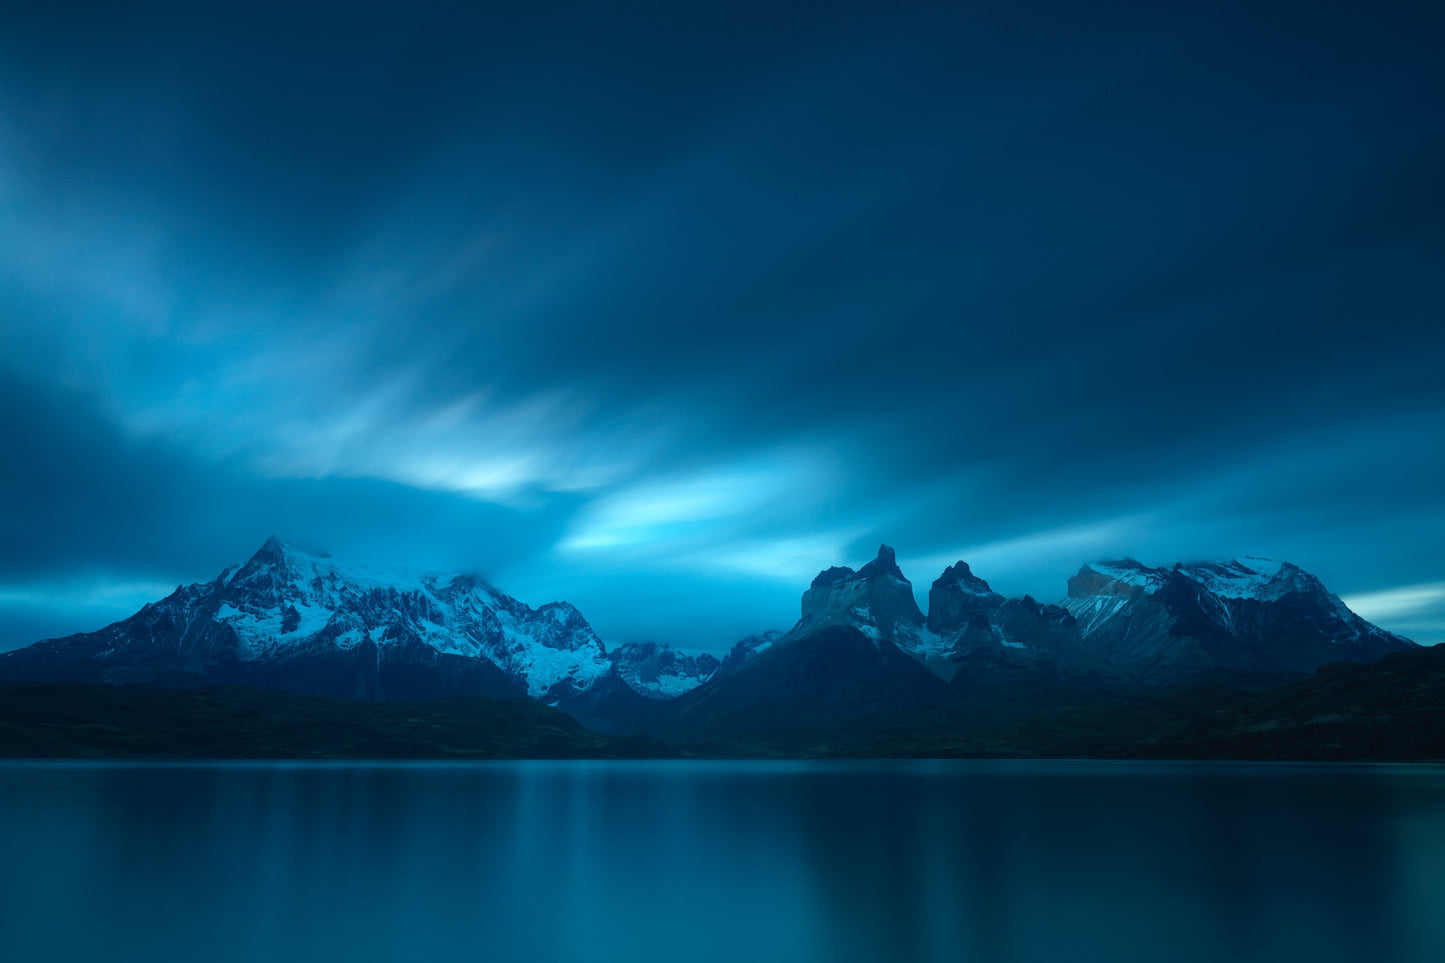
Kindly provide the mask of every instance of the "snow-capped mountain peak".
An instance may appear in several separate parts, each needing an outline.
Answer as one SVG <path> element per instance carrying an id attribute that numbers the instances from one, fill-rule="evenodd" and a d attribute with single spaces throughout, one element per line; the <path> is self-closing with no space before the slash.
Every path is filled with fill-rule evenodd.
<path id="1" fill-rule="evenodd" d="M 1168 569 L 1148 567 L 1133 559 L 1127 558 L 1118 560 L 1089 562 L 1079 572 L 1069 580 L 1069 593 L 1071 597 L 1090 595 L 1134 596 L 1141 594 L 1151 594 L 1162 586 L 1168 578 Z M 1082 583 L 1076 588 L 1076 580 Z"/>
<path id="2" fill-rule="evenodd" d="M 604 645 L 579 612 L 567 602 L 553 602 L 535 609 L 506 595 L 475 574 L 421 571 L 402 566 L 358 562 L 307 551 L 273 536 L 244 563 L 228 568 L 212 581 L 185 586 L 127 619 L 97 632 L 41 644 L 52 654 L 79 653 L 87 675 L 145 681 L 159 677 L 272 684 L 270 680 L 318 694 L 364 694 L 375 699 L 399 690 L 420 695 L 475 692 L 525 694 L 552 703 L 587 688 L 611 668 Z"/>
<path id="3" fill-rule="evenodd" d="M 385 640 L 380 630 L 401 615 L 425 636 L 437 635 L 424 626 L 446 627 L 452 614 L 444 598 L 456 603 L 468 588 L 486 601 L 497 598 L 489 586 L 476 577 L 434 573 L 419 573 L 405 568 L 342 562 L 327 555 L 304 552 L 273 536 L 243 566 L 225 571 L 217 580 L 190 588 L 219 602 L 212 617 L 234 629 L 245 656 L 256 656 L 278 646 L 293 645 L 329 629 L 334 643 L 345 648 L 358 643 L 364 633 L 377 643 Z M 437 648 L 475 655 L 477 648 L 460 640 L 438 641 Z"/>
<path id="4" fill-rule="evenodd" d="M 988 597 L 998 594 L 993 591 L 988 582 L 974 573 L 966 562 L 961 560 L 946 568 L 935 584 L 953 585 L 966 594 L 983 597 Z"/>
<path id="5" fill-rule="evenodd" d="M 934 633 L 946 633 L 959 630 L 971 623 L 987 624 L 992 613 L 1005 601 L 1002 596 L 994 592 L 986 581 L 972 572 L 967 563 L 961 560 L 948 567 L 932 584 L 929 595 L 927 625 Z"/>
<path id="6" fill-rule="evenodd" d="M 895 549 L 885 544 L 881 544 L 875 558 L 867 563 L 858 571 L 857 576 L 864 579 L 877 578 L 888 578 L 907 583 L 908 581 L 897 564 Z"/>
<path id="7" fill-rule="evenodd" d="M 924 618 L 913 596 L 911 584 L 897 565 L 894 550 L 886 545 L 880 545 L 877 556 L 857 571 L 846 567 L 828 568 L 815 577 L 802 599 L 800 621 L 793 633 L 803 630 L 811 631 L 832 624 L 851 624 L 875 641 L 916 634 L 923 627 Z"/>
<path id="8" fill-rule="evenodd" d="M 672 698 L 691 690 L 712 676 L 719 668 L 720 660 L 707 653 L 689 654 L 654 642 L 625 643 L 612 649 L 609 655 L 618 673 L 627 685 L 639 693 L 650 697 L 663 699 Z"/>
<path id="9" fill-rule="evenodd" d="M 1317 579 L 1290 563 L 1247 556 L 1224 562 L 1203 562 L 1177 565 L 1176 569 L 1203 586 L 1212 593 L 1223 598 L 1253 598 L 1263 600 L 1275 600 L 1292 592 L 1308 592 L 1322 587 Z"/>
<path id="10" fill-rule="evenodd" d="M 1243 672 L 1310 671 L 1324 663 L 1344 659 L 1374 659 L 1387 652 L 1412 647 L 1413 643 L 1379 629 L 1354 614 L 1314 576 L 1291 563 L 1244 555 L 1230 560 L 1180 563 L 1170 568 L 1151 568 L 1131 559 L 1086 564 L 1069 581 L 1064 607 L 1076 618 L 1083 641 L 1096 653 L 1147 682 L 1175 682 L 1217 668 Z"/>

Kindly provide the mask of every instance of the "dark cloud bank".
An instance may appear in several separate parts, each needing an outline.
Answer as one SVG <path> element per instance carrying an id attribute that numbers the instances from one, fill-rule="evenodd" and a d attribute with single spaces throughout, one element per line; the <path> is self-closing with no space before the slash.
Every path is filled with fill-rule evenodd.
<path id="1" fill-rule="evenodd" d="M 0 528 L 0 648 L 101 624 L 178 581 L 197 581 L 246 556 L 271 532 L 337 552 L 482 571 L 520 598 L 573 600 L 611 641 L 645 637 L 716 649 L 747 630 L 789 622 L 805 580 L 827 564 L 860 562 L 887 539 L 919 587 L 960 556 L 1005 591 L 1055 598 L 1080 560 L 1133 553 L 1151 562 L 1244 553 L 1293 559 L 1392 628 L 1426 642 L 1445 639 L 1445 377 L 1445 127 L 1440 15 L 1414 4 L 1351 10 L 1269 3 L 1167 8 L 1008 5 L 990 14 L 947 7 L 529 5 L 511 10 L 293 5 L 225 13 L 147 5 L 31 9 L 0 22 Z"/>

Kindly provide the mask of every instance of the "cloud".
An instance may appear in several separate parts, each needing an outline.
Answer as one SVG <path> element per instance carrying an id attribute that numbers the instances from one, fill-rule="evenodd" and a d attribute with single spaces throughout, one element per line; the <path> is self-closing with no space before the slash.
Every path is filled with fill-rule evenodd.
<path id="1" fill-rule="evenodd" d="M 1367 620 L 1401 622 L 1410 617 L 1445 604 L 1445 582 L 1404 586 L 1349 596 L 1342 599 L 1349 608 Z"/>
<path id="2" fill-rule="evenodd" d="M 428 565 L 496 572 L 553 544 L 576 504 L 572 495 L 541 498 L 523 509 L 379 480 L 332 477 L 309 479 L 264 477 L 231 460 L 206 458 L 163 438 L 136 438 L 109 418 L 95 397 L 21 379 L 0 367 L 0 444 L 10 456 L 0 469 L 0 502 L 25 508 L 0 516 L 5 551 L 0 553 L 0 584 L 63 577 L 74 571 L 102 570 L 119 579 L 200 580 L 249 555 L 272 533 L 338 550 Z"/>
<path id="3" fill-rule="evenodd" d="M 1364 618 L 1394 632 L 1426 645 L 1445 644 L 1445 582 L 1406 585 L 1380 590 L 1346 595 L 1341 598 L 1349 608 Z"/>
<path id="4" fill-rule="evenodd" d="M 805 508 L 809 500 L 827 494 L 818 483 L 825 465 L 820 457 L 799 451 L 786 451 L 729 462 L 702 471 L 633 481 L 593 500 L 579 513 L 572 530 L 559 545 L 561 551 L 639 550 L 670 555 L 685 547 L 730 540 L 752 528 L 779 524 L 791 510 Z"/>
<path id="5" fill-rule="evenodd" d="M 90 574 L 127 581 L 204 578 L 276 532 L 343 548 L 485 569 L 545 597 L 587 597 L 608 629 L 698 636 L 722 586 L 740 592 L 735 621 L 779 622 L 812 571 L 895 544 L 919 585 L 961 556 L 1007 591 L 1054 598 L 1084 556 L 1136 554 L 1155 562 L 1245 553 L 1290 557 L 1342 590 L 1433 583 L 1445 518 L 1442 432 L 1441 145 L 1421 78 L 1437 56 L 1428 40 L 1330 11 L 1277 36 L 1269 12 L 1215 30 L 1168 12 L 1148 24 L 1057 12 L 1028 23 L 963 7 L 889 14 L 745 7 L 634 20 L 614 10 L 435 12 L 439 28 L 287 11 L 288 32 L 221 14 L 62 17 L 40 9 L 0 39 L 0 440 L 6 447 L 0 581 Z M 1340 36 L 1375 70 L 1341 73 L 1332 57 Z"/>

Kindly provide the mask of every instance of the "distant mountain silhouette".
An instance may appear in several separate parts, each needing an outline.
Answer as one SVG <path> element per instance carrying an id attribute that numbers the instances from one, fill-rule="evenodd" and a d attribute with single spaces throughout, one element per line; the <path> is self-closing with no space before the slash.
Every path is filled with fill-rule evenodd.
<path id="1" fill-rule="evenodd" d="M 971 702 L 997 692 L 1130 695 L 1201 679 L 1238 685 L 1301 675 L 1341 659 L 1365 662 L 1418 647 L 1359 618 L 1315 578 L 1294 565 L 1251 558 L 1150 568 L 1132 560 L 1088 563 L 1068 581 L 1068 597 L 1059 605 L 1000 596 L 962 560 L 950 566 L 930 585 L 928 613 L 921 611 L 893 550 L 885 544 L 863 568 L 832 567 L 820 572 L 802 595 L 799 620 L 791 629 L 742 639 L 724 659 L 684 653 L 655 642 L 606 647 L 576 608 L 562 601 L 532 609 L 473 575 L 429 573 L 338 560 L 301 551 L 273 537 L 249 559 L 205 583 L 187 586 L 108 627 L 0 655 L 0 679 L 153 684 L 181 688 L 238 683 L 302 694 L 380 701 L 460 696 L 527 698 L 561 708 L 600 733 L 644 733 L 680 741 L 718 740 Z"/>

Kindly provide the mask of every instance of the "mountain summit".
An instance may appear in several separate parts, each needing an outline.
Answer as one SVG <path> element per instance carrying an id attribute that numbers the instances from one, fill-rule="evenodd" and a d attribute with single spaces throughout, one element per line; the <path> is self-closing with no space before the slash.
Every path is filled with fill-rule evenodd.
<path id="1" fill-rule="evenodd" d="M 1348 609 L 1318 578 L 1289 563 L 1250 556 L 1222 562 L 1179 563 L 1170 568 L 1151 568 L 1131 559 L 1086 564 L 1068 580 L 1068 597 L 1062 604 L 1076 619 L 1086 648 L 1147 684 L 1172 684 L 1218 670 L 1252 673 L 1303 673 L 1335 661 L 1374 661 L 1389 652 L 1415 648 L 1414 643 L 1374 626 Z"/>
<path id="2" fill-rule="evenodd" d="M 886 545 L 880 545 L 877 556 L 857 571 L 847 567 L 832 567 L 816 576 L 802 598 L 800 622 L 793 632 L 799 634 L 835 624 L 852 625 L 874 640 L 883 638 L 894 639 L 900 635 L 915 637 L 925 620 L 915 601 L 911 584 L 898 567 L 894 550 Z"/>
<path id="3" fill-rule="evenodd" d="M 127 619 L 95 632 L 48 641 L 0 656 L 0 675 L 17 678 L 159 683 L 169 685 L 245 683 L 309 694 L 371 699 L 419 698 L 437 695 L 527 696 L 553 704 L 592 685 L 613 667 L 604 645 L 580 613 L 567 602 L 549 603 L 535 609 L 508 596 L 473 574 L 417 572 L 400 567 L 346 562 L 304 551 L 273 536 L 245 563 L 229 568 L 209 582 L 182 587 Z"/>
<path id="4" fill-rule="evenodd" d="M 1084 648 L 1071 615 L 1061 607 L 1041 605 L 1032 599 L 1010 600 L 997 593 L 962 560 L 950 565 L 930 587 L 928 617 L 917 607 L 911 584 L 897 564 L 893 549 L 883 544 L 875 558 L 856 572 L 846 567 L 829 568 L 817 576 L 802 600 L 802 618 L 788 635 L 795 639 L 830 625 L 849 625 L 877 643 L 890 642 L 960 692 L 1032 679 L 1128 686 L 1130 680 Z"/>
<path id="5" fill-rule="evenodd" d="M 861 570 L 838 565 L 818 573 L 802 597 L 800 620 L 783 636 L 732 656 L 710 679 L 673 702 L 671 723 L 654 731 L 689 739 L 819 724 L 862 713 L 895 712 L 970 698 L 981 691 L 1044 692 L 1122 691 L 1183 682 L 1224 671 L 1242 678 L 1307 673 L 1327 662 L 1371 659 L 1414 644 L 1376 628 L 1351 612 L 1313 576 L 1290 564 L 1250 558 L 1152 568 L 1130 559 L 1086 564 L 1069 582 L 1069 598 L 1061 605 L 1003 597 L 961 560 L 947 567 L 931 585 L 927 616 L 920 611 L 892 549 L 885 544 Z"/>
<path id="6" fill-rule="evenodd" d="M 970 699 L 984 690 L 1008 690 L 1004 699 L 1181 684 L 1207 676 L 1224 681 L 1307 673 L 1330 661 L 1369 661 L 1415 645 L 1359 618 L 1313 576 L 1293 564 L 1248 557 L 1154 568 L 1130 559 L 1085 564 L 1068 582 L 1068 597 L 1059 605 L 1001 596 L 962 560 L 948 566 L 930 586 L 926 617 L 888 545 L 859 569 L 837 566 L 818 573 L 802 596 L 799 621 L 789 630 L 740 640 L 725 659 L 687 655 L 653 642 L 607 647 L 573 605 L 557 601 L 534 608 L 506 595 L 475 574 L 423 572 L 337 559 L 270 538 L 253 556 L 204 583 L 188 585 L 99 631 L 41 642 L 0 656 L 0 678 L 193 686 L 243 684 L 307 694 L 370 700 L 410 700 L 446 696 L 526 697 L 558 707 L 599 731 L 703 740 L 823 724 L 866 714 L 909 712 Z"/>

